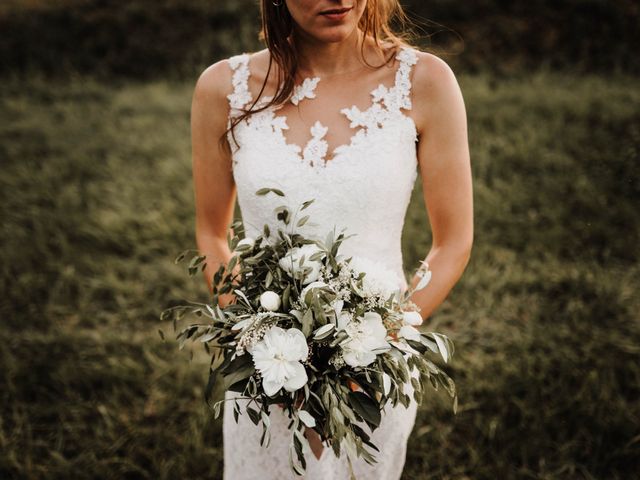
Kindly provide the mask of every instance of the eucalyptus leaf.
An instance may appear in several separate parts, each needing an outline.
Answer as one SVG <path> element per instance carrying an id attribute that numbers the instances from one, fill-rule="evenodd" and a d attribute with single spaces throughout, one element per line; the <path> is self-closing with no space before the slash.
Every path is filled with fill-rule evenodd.
<path id="1" fill-rule="evenodd" d="M 350 392 L 348 396 L 350 405 L 354 410 L 359 415 L 367 422 L 377 427 L 380 423 L 381 419 L 381 413 L 377 404 L 368 396 L 362 392 Z"/>
<path id="2" fill-rule="evenodd" d="M 310 428 L 312 428 L 316 426 L 316 421 L 315 419 L 310 413 L 305 410 L 301 410 L 297 413 L 300 419 L 304 425 Z"/>

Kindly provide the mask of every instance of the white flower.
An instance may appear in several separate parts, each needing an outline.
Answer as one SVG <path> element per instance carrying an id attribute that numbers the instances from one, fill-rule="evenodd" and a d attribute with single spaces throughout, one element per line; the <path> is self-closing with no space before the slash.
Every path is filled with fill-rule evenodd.
<path id="1" fill-rule="evenodd" d="M 314 254 L 322 251 L 316 244 L 306 244 L 300 247 L 294 247 L 287 252 L 284 257 L 279 260 L 279 266 L 293 278 L 302 279 L 302 284 L 307 284 L 318 280 L 320 273 L 320 268 L 322 264 L 320 260 L 310 260 L 310 257 Z M 303 255 L 305 257 L 302 266 L 299 262 Z M 311 269 L 305 273 L 303 278 L 303 269 Z"/>
<path id="2" fill-rule="evenodd" d="M 275 396 L 283 386 L 288 392 L 293 392 L 303 387 L 308 379 L 305 367 L 300 362 L 306 359 L 309 352 L 306 338 L 300 330 L 293 328 L 285 330 L 277 326 L 272 326 L 265 334 L 261 341 L 255 344 L 249 351 L 252 355 L 255 366 L 262 376 L 262 385 L 265 392 L 268 396 Z"/>
<path id="3" fill-rule="evenodd" d="M 379 295 L 387 299 L 391 294 L 400 288 L 402 281 L 396 273 L 389 269 L 383 264 L 364 257 L 354 256 L 349 264 L 354 271 L 358 274 L 364 271 L 363 286 L 364 292 L 366 296 L 374 296 Z"/>
<path id="4" fill-rule="evenodd" d="M 353 313 L 352 313 L 348 311 L 341 311 L 338 315 L 337 320 L 338 330 L 345 330 L 346 328 L 350 323 L 353 319 Z"/>
<path id="5" fill-rule="evenodd" d="M 421 325 L 424 322 L 420 313 L 416 311 L 404 311 L 403 314 L 403 320 L 405 324 L 413 326 Z"/>
<path id="6" fill-rule="evenodd" d="M 375 361 L 376 354 L 384 352 L 391 348 L 388 342 L 386 341 L 387 331 L 383 324 L 381 316 L 375 312 L 365 312 L 363 316 L 351 321 L 346 315 L 341 315 L 339 319 L 339 327 L 343 327 L 349 337 L 341 343 L 345 363 L 353 367 L 366 366 Z"/>
<path id="7" fill-rule="evenodd" d="M 272 291 L 264 291 L 260 296 L 260 303 L 262 307 L 269 311 L 277 311 L 280 306 L 281 300 L 278 294 Z"/>

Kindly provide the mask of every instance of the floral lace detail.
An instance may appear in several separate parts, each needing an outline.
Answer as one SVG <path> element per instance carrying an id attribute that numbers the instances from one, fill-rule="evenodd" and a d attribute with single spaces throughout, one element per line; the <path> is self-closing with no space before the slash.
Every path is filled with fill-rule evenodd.
<path id="1" fill-rule="evenodd" d="M 418 61 L 415 50 L 404 45 L 396 55 L 399 65 L 395 75 L 394 85 L 389 88 L 380 83 L 371 93 L 372 103 L 368 109 L 361 110 L 354 106 L 340 110 L 350 121 L 350 128 L 360 128 L 350 139 L 348 143 L 334 147 L 333 158 L 327 161 L 328 145 L 323 138 L 329 129 L 318 121 L 310 129 L 311 137 L 303 147 L 295 144 L 288 144 L 282 130 L 289 128 L 286 123 L 286 117 L 269 114 L 261 115 L 257 123 L 248 118 L 247 122 L 251 127 L 266 128 L 274 133 L 278 144 L 282 145 L 302 162 L 312 167 L 325 167 L 334 160 L 336 156 L 344 155 L 350 149 L 368 140 L 369 136 L 384 128 L 385 124 L 393 121 L 397 115 L 403 115 L 401 109 L 412 109 L 410 94 L 411 88 L 410 77 L 411 67 Z M 234 71 L 233 79 L 234 91 L 229 97 L 232 108 L 241 108 L 252 99 L 248 87 L 249 70 L 247 53 L 230 58 L 229 62 Z M 316 98 L 315 89 L 320 79 L 319 77 L 308 77 L 300 84 L 295 86 L 290 100 L 295 106 L 305 98 L 312 99 Z M 273 97 L 262 97 L 258 103 L 266 102 Z M 277 123 L 268 128 L 269 121 Z M 275 111 L 281 107 L 275 106 L 270 110 Z"/>
<path id="2" fill-rule="evenodd" d="M 248 66 L 249 54 L 244 53 L 231 57 L 228 61 L 230 66 L 233 71 L 232 79 L 232 83 L 234 90 L 231 94 L 227 95 L 232 110 L 231 114 L 233 115 L 239 113 L 233 110 L 241 110 L 252 99 L 248 86 L 248 81 L 250 74 Z"/>
<path id="3" fill-rule="evenodd" d="M 303 152 L 304 159 L 309 162 L 311 166 L 322 162 L 327 152 L 328 146 L 327 142 L 322 138 L 326 135 L 328 128 L 324 126 L 317 120 L 310 130 L 312 137 L 307 144 Z"/>
<path id="4" fill-rule="evenodd" d="M 295 85 L 290 101 L 295 105 L 298 105 L 300 101 L 306 98 L 315 98 L 315 88 L 320 80 L 320 77 L 314 77 L 312 78 L 305 78 L 301 85 Z"/>
<path id="5" fill-rule="evenodd" d="M 410 78 L 411 67 L 417 62 L 417 55 L 413 49 L 403 47 L 396 56 L 400 64 L 395 76 L 395 84 L 389 88 L 381 83 L 375 89 L 371 91 L 372 103 L 370 107 L 363 111 L 354 106 L 340 110 L 349 120 L 351 128 L 363 128 L 354 135 L 351 144 L 358 143 L 366 140 L 370 134 L 384 127 L 388 122 L 392 122 L 398 114 L 402 115 L 400 109 L 412 109 L 410 94 L 411 87 Z M 351 145 L 336 147 L 335 153 L 342 152 Z"/>

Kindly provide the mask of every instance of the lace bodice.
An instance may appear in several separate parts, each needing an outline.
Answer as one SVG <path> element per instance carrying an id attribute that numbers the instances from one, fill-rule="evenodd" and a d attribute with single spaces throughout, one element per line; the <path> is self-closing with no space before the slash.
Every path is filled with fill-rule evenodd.
<path id="1" fill-rule="evenodd" d="M 317 120 L 310 128 L 310 138 L 304 147 L 286 142 L 283 130 L 288 129 L 287 117 L 276 115 L 279 105 L 251 115 L 236 126 L 233 139 L 229 133 L 229 140 L 232 150 L 232 165 L 239 203 L 248 236 L 257 236 L 265 223 L 277 227 L 273 209 L 284 202 L 294 208 L 313 197 L 316 201 L 304 211 L 312 217 L 301 229 L 304 234 L 324 239 L 328 230 L 346 228 L 346 234 L 357 234 L 343 242 L 342 251 L 347 255 L 360 255 L 382 263 L 397 274 L 400 283 L 406 286 L 401 251 L 401 235 L 406 211 L 417 174 L 416 146 L 417 134 L 415 123 L 403 110 L 411 110 L 411 68 L 418 61 L 415 50 L 405 46 L 396 55 L 398 62 L 394 84 L 390 87 L 380 84 L 370 92 L 371 102 L 369 107 L 361 110 L 355 106 L 343 108 L 339 112 L 346 116 L 355 132 L 348 143 L 335 147 L 331 160 L 326 160 L 328 147 L 325 136 L 329 128 Z M 254 100 L 249 90 L 250 54 L 244 53 L 230 58 L 229 63 L 233 71 L 233 92 L 228 95 L 230 107 L 229 122 Z M 295 86 L 290 102 L 320 101 L 314 93 L 321 78 L 312 77 Z M 285 199 L 271 195 L 257 197 L 254 192 L 263 187 L 275 187 L 285 192 Z M 257 105 L 265 103 L 272 97 L 263 97 Z"/>
<path id="2" fill-rule="evenodd" d="M 398 62 L 393 85 L 380 84 L 370 92 L 370 105 L 362 110 L 354 105 L 339 109 L 355 131 L 348 142 L 335 147 L 329 160 L 327 136 L 330 127 L 319 121 L 312 122 L 306 144 L 301 146 L 288 142 L 283 131 L 289 130 L 288 117 L 278 114 L 279 105 L 253 114 L 235 126 L 235 139 L 229 134 L 232 151 L 232 166 L 239 203 L 247 235 L 253 237 L 261 233 L 265 222 L 274 230 L 283 225 L 275 219 L 274 209 L 284 203 L 295 209 L 309 199 L 316 199 L 300 216 L 310 214 L 310 220 L 299 229 L 306 235 L 324 239 L 328 231 L 346 229 L 346 234 L 356 234 L 343 243 L 342 251 L 346 256 L 357 255 L 379 263 L 396 274 L 398 285 L 406 288 L 401 249 L 401 236 L 406 211 L 417 175 L 416 124 L 405 112 L 411 109 L 411 68 L 417 61 L 417 54 L 411 47 L 404 47 L 396 55 Z M 294 479 L 288 465 L 288 447 L 290 440 L 286 417 L 276 411 L 271 416 L 271 443 L 268 450 L 260 446 L 261 429 L 255 426 L 246 415 L 241 415 L 237 424 L 233 418 L 231 404 L 227 403 L 224 412 L 224 478 L 231 480 L 260 478 L 264 480 Z M 371 438 L 380 449 L 375 467 L 360 461 L 353 465 L 357 478 L 399 480 L 404 465 L 407 441 L 414 424 L 417 406 L 413 400 L 408 408 L 387 406 L 381 425 Z M 233 92 L 228 95 L 230 106 L 229 122 L 254 100 L 249 88 L 250 55 L 245 53 L 228 59 L 232 69 Z M 309 453 L 306 479 L 314 480 L 345 480 L 349 477 L 345 456 L 338 458 L 326 447 L 320 461 Z M 295 105 L 305 102 L 322 102 L 322 97 L 315 92 L 322 79 L 314 77 L 305 79 L 295 87 L 290 102 Z M 265 186 L 283 190 L 285 198 L 272 195 L 258 196 L 254 193 Z M 235 394 L 226 391 L 226 399 L 231 400 Z M 259 105 L 268 101 L 267 97 L 260 100 Z M 413 389 L 408 383 L 407 393 Z"/>

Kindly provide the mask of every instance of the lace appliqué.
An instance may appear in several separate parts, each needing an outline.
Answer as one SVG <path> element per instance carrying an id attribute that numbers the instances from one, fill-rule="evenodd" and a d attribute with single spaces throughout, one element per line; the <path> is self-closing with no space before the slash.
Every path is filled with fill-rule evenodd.
<path id="1" fill-rule="evenodd" d="M 311 78 L 305 78 L 301 85 L 295 85 L 290 101 L 295 105 L 298 105 L 300 101 L 306 98 L 310 99 L 315 98 L 315 88 L 320 80 L 320 77 L 315 77 Z"/>
<path id="2" fill-rule="evenodd" d="M 248 68 L 249 54 L 245 53 L 244 54 L 233 56 L 228 61 L 233 73 L 232 78 L 233 92 L 227 96 L 232 110 L 231 114 L 236 114 L 252 99 L 248 86 L 248 81 L 250 73 Z"/>
<path id="3" fill-rule="evenodd" d="M 394 120 L 398 114 L 402 115 L 401 109 L 411 110 L 412 106 L 410 95 L 411 86 L 410 79 L 411 67 L 417 63 L 417 55 L 413 49 L 403 47 L 396 57 L 401 64 L 396 72 L 394 85 L 389 88 L 382 84 L 371 91 L 372 105 L 364 111 L 354 106 L 340 110 L 350 121 L 350 128 L 362 128 L 353 136 L 351 145 L 336 147 L 335 153 L 340 153 L 352 145 L 363 141 L 372 133 L 382 128 L 390 121 Z"/>
<path id="4" fill-rule="evenodd" d="M 322 138 L 326 135 L 328 128 L 324 126 L 317 120 L 310 130 L 312 137 L 308 142 L 303 152 L 303 158 L 310 163 L 311 166 L 322 163 L 326 155 L 328 148 L 327 142 Z"/>
<path id="5" fill-rule="evenodd" d="M 325 167 L 339 156 L 345 155 L 349 149 L 357 147 L 381 130 L 388 124 L 404 116 L 400 109 L 410 110 L 412 106 L 410 95 L 411 87 L 410 76 L 411 68 L 418 61 L 416 51 L 410 47 L 402 46 L 396 57 L 399 62 L 393 87 L 387 87 L 381 83 L 371 93 L 372 103 L 366 110 L 361 110 L 355 106 L 341 109 L 340 113 L 344 114 L 350 122 L 350 127 L 359 129 L 351 137 L 348 143 L 334 147 L 332 160 L 327 160 L 328 145 L 324 138 L 329 128 L 318 121 L 310 128 L 311 137 L 303 147 L 287 143 L 283 130 L 289 129 L 285 116 L 276 116 L 275 112 L 280 106 L 275 106 L 253 114 L 245 120 L 248 126 L 254 129 L 273 132 L 278 143 L 294 155 L 302 162 L 314 167 Z M 232 79 L 234 90 L 228 97 L 233 114 L 252 100 L 248 87 L 249 71 L 248 65 L 249 55 L 245 53 L 229 58 L 229 64 L 234 71 Z M 319 77 L 304 78 L 302 83 L 295 86 L 290 101 L 297 106 L 303 99 L 316 99 L 315 89 L 320 79 Z M 268 102 L 272 97 L 264 97 L 259 100 L 258 105 Z"/>

